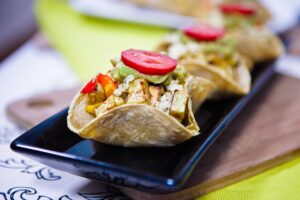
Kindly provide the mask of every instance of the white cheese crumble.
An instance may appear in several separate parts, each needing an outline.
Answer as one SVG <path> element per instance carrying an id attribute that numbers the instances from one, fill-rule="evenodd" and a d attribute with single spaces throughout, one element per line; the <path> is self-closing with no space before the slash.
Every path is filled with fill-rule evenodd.
<path id="1" fill-rule="evenodd" d="M 123 81 L 126 85 L 128 85 L 129 88 L 129 83 L 133 81 L 135 78 L 133 75 L 128 75 Z"/>
<path id="2" fill-rule="evenodd" d="M 118 85 L 118 88 L 114 91 L 114 95 L 119 96 L 121 96 L 123 92 L 126 92 L 124 91 L 128 90 L 129 86 L 129 83 L 134 80 L 134 76 L 132 75 L 128 75 L 123 81 L 123 83 Z"/>
<path id="3" fill-rule="evenodd" d="M 172 92 L 173 94 L 175 91 L 176 90 L 183 91 L 183 86 L 179 84 L 179 81 L 177 80 L 171 80 L 170 84 L 167 86 L 167 90 Z"/>
<path id="4" fill-rule="evenodd" d="M 169 48 L 168 51 L 169 56 L 175 59 L 179 59 L 182 55 L 186 54 L 187 50 L 186 45 L 182 44 L 183 43 L 175 42 L 177 43 L 172 43 Z"/>
<path id="5" fill-rule="evenodd" d="M 167 112 L 169 109 L 171 105 L 172 98 L 172 94 L 171 92 L 167 92 L 161 97 L 160 102 L 159 101 L 156 105 L 156 107 L 164 112 Z"/>
<path id="6" fill-rule="evenodd" d="M 187 50 L 191 52 L 195 52 L 199 50 L 200 48 L 201 50 L 201 45 L 197 43 L 193 42 L 188 42 L 186 45 Z"/>
<path id="7" fill-rule="evenodd" d="M 186 44 L 184 44 L 180 42 L 176 42 L 171 44 L 168 50 L 169 56 L 170 56 L 175 59 L 178 59 L 185 54 L 189 52 L 193 53 L 201 49 L 201 45 L 194 42 L 189 42 Z"/>
<path id="8" fill-rule="evenodd" d="M 164 39 L 166 42 L 172 43 L 179 42 L 181 38 L 181 35 L 177 33 L 173 33 L 173 34 L 166 35 Z"/>

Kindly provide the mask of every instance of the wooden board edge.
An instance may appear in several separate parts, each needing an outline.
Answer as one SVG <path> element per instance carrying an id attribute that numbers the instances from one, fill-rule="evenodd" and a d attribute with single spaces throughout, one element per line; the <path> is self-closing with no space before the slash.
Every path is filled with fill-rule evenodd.
<path id="1" fill-rule="evenodd" d="M 264 172 L 282 164 L 293 159 L 298 156 L 300 156 L 300 146 L 299 148 L 285 154 L 276 157 L 261 163 L 253 167 L 248 168 L 240 170 L 238 173 L 229 174 L 220 179 L 214 180 L 180 191 L 174 193 L 166 194 L 150 194 L 127 188 L 120 188 L 124 193 L 135 200 L 171 200 L 169 199 L 176 200 L 185 200 L 194 199 L 203 195 L 231 185 Z"/>

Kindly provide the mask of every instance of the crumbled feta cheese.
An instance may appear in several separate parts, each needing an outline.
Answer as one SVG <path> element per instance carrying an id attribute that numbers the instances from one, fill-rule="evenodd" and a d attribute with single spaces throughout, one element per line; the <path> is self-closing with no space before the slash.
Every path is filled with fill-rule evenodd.
<path id="1" fill-rule="evenodd" d="M 188 42 L 186 45 L 187 50 L 191 52 L 195 52 L 199 50 L 201 47 L 202 46 L 194 42 Z"/>
<path id="2" fill-rule="evenodd" d="M 181 43 L 178 42 L 174 43 L 170 46 L 168 50 L 169 56 L 175 59 L 178 59 L 179 58 L 187 52 L 188 50 L 186 46 L 187 45 L 185 45 Z"/>
<path id="3" fill-rule="evenodd" d="M 179 84 L 179 81 L 177 80 L 171 80 L 170 84 L 167 86 L 167 90 L 172 92 L 172 93 L 176 90 L 183 91 L 183 86 Z"/>
<path id="4" fill-rule="evenodd" d="M 194 42 L 189 42 L 186 44 L 184 44 L 180 42 L 176 42 L 171 44 L 168 50 L 169 56 L 170 56 L 175 59 L 181 58 L 180 57 L 188 52 L 194 53 L 195 52 L 201 49 L 201 45 L 198 44 Z"/>
<path id="5" fill-rule="evenodd" d="M 160 103 L 159 101 L 156 105 L 156 107 L 164 112 L 168 112 L 169 109 L 171 105 L 172 97 L 172 93 L 170 92 L 166 92 L 162 97 L 161 95 Z"/>
<path id="6" fill-rule="evenodd" d="M 129 83 L 134 80 L 134 76 L 132 75 L 128 75 L 123 81 L 123 83 L 118 85 L 118 88 L 114 91 L 114 95 L 119 96 L 121 96 L 123 92 L 126 92 L 124 91 L 128 90 L 129 86 Z"/>
<path id="7" fill-rule="evenodd" d="M 129 83 L 135 79 L 136 78 L 132 75 L 128 75 L 123 81 L 125 84 L 129 86 Z"/>
<path id="8" fill-rule="evenodd" d="M 123 84 L 119 84 L 117 89 L 114 91 L 114 95 L 117 96 L 121 96 L 123 92 L 125 92 L 127 88 L 126 89 L 126 85 L 122 83 Z"/>
<path id="9" fill-rule="evenodd" d="M 173 33 L 173 34 L 166 35 L 164 39 L 165 39 L 166 42 L 172 43 L 179 42 L 181 38 L 181 35 L 177 33 Z"/>

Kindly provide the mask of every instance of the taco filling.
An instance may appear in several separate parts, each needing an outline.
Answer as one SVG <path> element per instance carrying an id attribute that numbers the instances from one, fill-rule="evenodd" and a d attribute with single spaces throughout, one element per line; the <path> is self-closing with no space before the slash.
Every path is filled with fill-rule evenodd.
<path id="1" fill-rule="evenodd" d="M 176 32 L 170 35 L 168 35 L 158 48 L 158 51 L 163 51 L 173 58 L 178 59 L 178 63 L 184 65 L 191 74 L 212 80 L 218 87 L 219 91 L 233 94 L 244 95 L 248 93 L 250 89 L 250 73 L 249 71 L 252 67 L 252 62 L 244 57 L 243 57 L 236 52 L 236 44 L 234 38 L 224 35 L 223 29 L 201 24 L 195 26 L 187 27 L 180 32 Z"/>
<path id="2" fill-rule="evenodd" d="M 88 98 L 88 104 L 86 107 L 86 112 L 93 116 L 97 116 L 101 115 L 107 111 L 122 105 L 125 104 L 144 104 L 152 106 L 164 112 L 169 114 L 181 122 L 186 118 L 186 110 L 189 97 L 188 93 L 184 89 L 185 85 L 185 81 L 187 77 L 187 73 L 183 67 L 177 67 L 177 69 L 172 72 L 165 75 L 145 75 L 127 66 L 120 60 L 114 60 L 113 62 L 114 68 L 106 75 L 100 74 L 94 79 L 96 87 L 95 86 L 91 92 L 86 94 Z M 85 88 L 81 91 L 84 92 Z M 85 86 L 89 88 L 89 85 Z"/>
<path id="3" fill-rule="evenodd" d="M 177 66 L 177 61 L 165 55 L 153 52 L 130 49 L 122 52 L 122 58 L 112 60 L 113 68 L 106 74 L 99 74 L 86 84 L 73 100 L 69 109 L 68 122 L 69 129 L 83 137 L 110 144 L 126 146 L 171 146 L 182 142 L 200 133 L 199 128 L 196 123 L 192 111 L 192 105 L 191 98 L 196 99 L 198 103 L 203 101 L 209 93 L 212 83 L 203 79 L 193 79 L 187 72 L 184 67 Z M 195 94 L 190 96 L 192 89 Z"/>
<path id="4" fill-rule="evenodd" d="M 224 27 L 228 29 L 232 29 L 245 27 L 260 26 L 264 26 L 266 23 L 271 17 L 270 13 L 258 2 L 252 1 L 251 2 L 247 1 L 239 1 L 229 0 L 219 4 L 218 8 L 223 15 L 224 23 Z"/>
<path id="5" fill-rule="evenodd" d="M 281 55 L 284 50 L 283 45 L 279 38 L 270 30 L 266 26 L 267 22 L 271 17 L 270 13 L 257 1 L 245 1 L 228 0 L 218 5 L 219 10 L 223 16 L 223 23 L 225 28 L 228 32 L 227 36 L 235 39 L 237 46 L 236 48 L 239 53 L 246 56 L 254 62 L 258 62 L 275 59 Z"/>
<path id="6" fill-rule="evenodd" d="M 211 33 L 204 35 L 202 30 L 196 30 L 200 27 L 190 27 L 186 28 L 186 30 L 174 33 L 165 37 L 165 40 L 158 49 L 160 51 L 165 51 L 170 56 L 175 59 L 178 59 L 179 63 L 183 60 L 187 58 L 194 58 L 201 62 L 211 64 L 222 69 L 226 69 L 236 65 L 237 63 L 237 59 L 235 51 L 235 41 L 231 38 L 223 36 L 222 28 L 215 33 Z M 194 34 L 191 34 L 191 29 L 195 29 Z M 204 28 L 210 28 L 207 24 Z"/>

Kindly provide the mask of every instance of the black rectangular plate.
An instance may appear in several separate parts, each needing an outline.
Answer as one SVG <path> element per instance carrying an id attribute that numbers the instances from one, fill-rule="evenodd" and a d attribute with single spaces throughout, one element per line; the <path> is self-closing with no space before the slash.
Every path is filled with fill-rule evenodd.
<path id="1" fill-rule="evenodd" d="M 66 123 L 67 109 L 64 110 L 31 129 L 12 142 L 11 148 L 16 151 L 29 156 L 49 166 L 81 176 L 120 186 L 125 186 L 152 193 L 159 193 L 170 192 L 179 189 L 186 181 L 200 158 L 217 137 L 265 83 L 269 80 L 273 73 L 273 63 L 263 63 L 256 67 L 252 74 L 253 82 L 251 91 L 247 96 L 241 97 L 234 97 L 226 100 L 218 101 L 206 101 L 196 114 L 196 118 L 198 123 L 201 128 L 201 134 L 188 141 L 174 147 L 160 148 L 127 148 L 108 145 L 81 138 L 69 130 Z"/>

